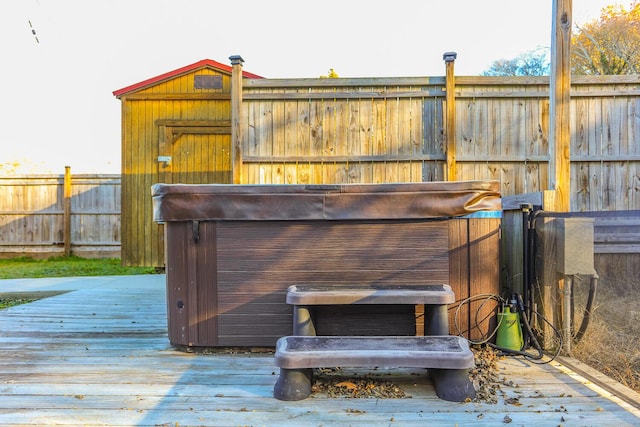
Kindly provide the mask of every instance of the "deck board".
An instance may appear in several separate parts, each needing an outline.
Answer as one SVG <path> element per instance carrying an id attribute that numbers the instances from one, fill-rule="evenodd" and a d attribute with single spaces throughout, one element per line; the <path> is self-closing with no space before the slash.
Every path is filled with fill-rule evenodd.
<path id="1" fill-rule="evenodd" d="M 219 352 L 212 354 L 185 353 L 171 347 L 167 338 L 164 285 L 153 287 L 103 287 L 79 290 L 0 311 L 0 426 L 38 425 L 179 426 L 277 425 L 281 427 L 312 425 L 347 425 L 360 426 L 383 425 L 496 425 L 511 420 L 513 425 L 604 425 L 627 426 L 640 425 L 639 411 L 604 391 L 590 385 L 582 376 L 569 373 L 557 364 L 536 365 L 519 358 L 508 358 L 499 362 L 500 376 L 513 384 L 502 385 L 497 404 L 448 402 L 438 399 L 427 375 L 421 369 L 350 369 L 346 371 L 361 375 L 367 373 L 396 382 L 412 397 L 405 399 L 359 399 L 316 397 L 298 402 L 281 402 L 271 396 L 278 372 L 271 353 Z M 618 388 L 624 394 L 630 390 Z"/>

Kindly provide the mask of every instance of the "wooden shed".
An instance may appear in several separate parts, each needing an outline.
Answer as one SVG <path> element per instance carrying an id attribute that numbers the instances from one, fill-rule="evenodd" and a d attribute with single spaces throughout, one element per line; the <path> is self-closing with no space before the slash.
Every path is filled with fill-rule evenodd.
<path id="1" fill-rule="evenodd" d="M 164 266 L 163 224 L 153 224 L 150 187 L 156 183 L 230 183 L 232 179 L 231 150 L 231 66 L 208 59 L 200 61 L 112 92 L 122 102 L 122 260 L 125 265 Z M 243 71 L 243 76 L 249 78 L 261 78 L 254 74 Z"/>

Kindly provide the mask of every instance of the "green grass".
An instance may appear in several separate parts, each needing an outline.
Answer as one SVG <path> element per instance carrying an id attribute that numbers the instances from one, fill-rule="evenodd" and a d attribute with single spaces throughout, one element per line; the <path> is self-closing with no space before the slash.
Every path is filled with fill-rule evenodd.
<path id="1" fill-rule="evenodd" d="M 0 310 L 3 309 L 10 307 L 35 301 L 38 298 L 20 298 L 4 297 L 0 297 Z"/>
<path id="2" fill-rule="evenodd" d="M 0 279 L 31 278 L 54 277 L 89 276 L 120 275 L 152 274 L 156 272 L 154 268 L 150 267 L 125 267 L 121 266 L 120 259 L 86 259 L 73 256 L 68 257 L 54 257 L 46 259 L 35 259 L 27 257 L 23 257 L 8 259 L 0 259 Z"/>

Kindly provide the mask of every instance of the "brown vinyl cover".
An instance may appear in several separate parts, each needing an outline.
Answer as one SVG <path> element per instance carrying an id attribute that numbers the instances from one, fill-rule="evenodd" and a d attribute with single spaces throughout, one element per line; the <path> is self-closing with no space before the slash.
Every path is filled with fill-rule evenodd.
<path id="1" fill-rule="evenodd" d="M 186 184 L 156 184 L 152 185 L 153 209 L 153 219 L 159 222 L 193 220 L 337 220 L 437 218 L 463 216 L 480 211 L 498 211 L 502 209 L 498 181 L 457 181 L 452 182 L 399 183 L 389 184 L 284 185 Z"/>

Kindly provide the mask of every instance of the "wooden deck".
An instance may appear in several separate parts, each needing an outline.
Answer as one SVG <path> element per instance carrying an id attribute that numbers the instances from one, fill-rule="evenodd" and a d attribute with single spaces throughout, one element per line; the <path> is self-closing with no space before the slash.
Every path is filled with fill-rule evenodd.
<path id="1" fill-rule="evenodd" d="M 427 377 L 415 375 L 415 370 L 375 371 L 402 386 L 413 397 L 405 399 L 357 399 L 318 397 L 298 402 L 284 402 L 273 399 L 272 392 L 277 373 L 272 354 L 243 352 L 239 353 L 194 354 L 172 350 L 167 339 L 164 286 L 161 278 L 140 284 L 131 281 L 130 286 L 105 286 L 79 290 L 0 311 L 0 425 L 133 426 L 283 426 L 468 425 L 500 425 L 511 420 L 511 425 L 566 426 L 640 426 L 640 411 L 632 405 L 637 394 L 588 370 L 580 375 L 563 365 L 533 365 L 520 358 L 509 358 L 500 362 L 501 373 L 512 385 L 502 385 L 498 403 L 450 403 L 437 398 Z"/>

